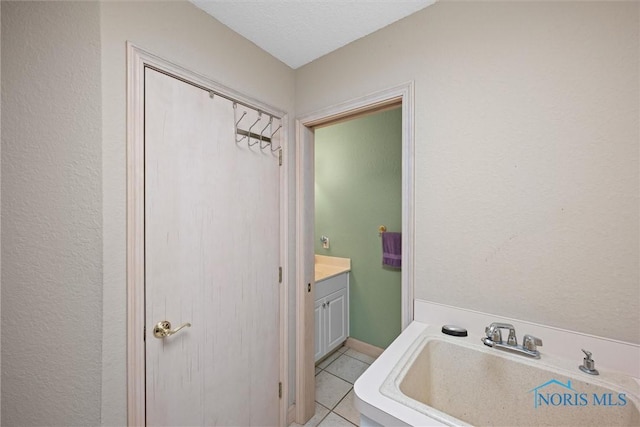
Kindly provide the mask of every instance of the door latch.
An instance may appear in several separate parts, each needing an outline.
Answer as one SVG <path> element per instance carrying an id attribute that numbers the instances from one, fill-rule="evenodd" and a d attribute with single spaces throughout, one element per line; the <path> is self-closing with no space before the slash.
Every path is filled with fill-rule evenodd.
<path id="1" fill-rule="evenodd" d="M 166 321 L 161 321 L 156 324 L 154 328 L 153 333 L 155 338 L 162 339 L 178 332 L 182 329 L 186 327 L 191 327 L 191 323 L 186 323 L 179 327 L 175 329 L 171 330 L 171 322 L 164 320 Z"/>

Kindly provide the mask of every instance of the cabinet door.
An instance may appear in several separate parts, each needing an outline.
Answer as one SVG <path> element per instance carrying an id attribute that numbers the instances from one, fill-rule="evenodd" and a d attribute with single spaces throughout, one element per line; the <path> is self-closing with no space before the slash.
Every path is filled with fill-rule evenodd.
<path id="1" fill-rule="evenodd" d="M 323 305 L 325 300 L 322 299 L 315 302 L 314 306 L 315 328 L 315 340 L 314 361 L 318 361 L 325 353 L 324 343 L 324 339 L 323 335 L 326 329 L 323 324 L 324 320 L 324 310 Z"/>
<path id="2" fill-rule="evenodd" d="M 348 335 L 347 326 L 347 315 L 348 311 L 347 290 L 346 288 L 333 293 L 326 298 L 327 302 L 326 308 L 324 309 L 326 318 L 325 324 L 327 328 L 326 335 L 327 339 L 326 350 L 330 351 L 345 341 Z"/>

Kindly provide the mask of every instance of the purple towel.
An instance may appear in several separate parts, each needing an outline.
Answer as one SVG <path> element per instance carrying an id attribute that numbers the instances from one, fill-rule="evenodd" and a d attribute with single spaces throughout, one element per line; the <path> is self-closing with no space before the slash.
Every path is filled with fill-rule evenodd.
<path id="1" fill-rule="evenodd" d="M 402 237 L 401 233 L 395 232 L 384 232 L 382 235 L 382 245 L 383 257 L 382 262 L 383 266 L 399 268 L 401 267 L 401 259 Z"/>

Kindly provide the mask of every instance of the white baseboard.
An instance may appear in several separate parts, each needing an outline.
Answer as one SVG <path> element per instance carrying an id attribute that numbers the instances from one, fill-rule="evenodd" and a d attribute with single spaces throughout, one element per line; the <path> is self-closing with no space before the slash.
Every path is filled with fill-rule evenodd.
<path id="1" fill-rule="evenodd" d="M 345 346 L 353 349 L 368 356 L 376 358 L 384 351 L 384 349 L 364 342 L 350 337 L 346 340 Z"/>

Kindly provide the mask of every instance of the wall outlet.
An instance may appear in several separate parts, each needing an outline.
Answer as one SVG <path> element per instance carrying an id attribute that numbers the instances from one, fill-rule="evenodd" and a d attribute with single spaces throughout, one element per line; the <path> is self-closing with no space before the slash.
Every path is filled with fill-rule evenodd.
<path id="1" fill-rule="evenodd" d="M 329 242 L 329 238 L 326 236 L 322 236 L 321 239 L 323 249 L 329 249 L 330 245 Z"/>

